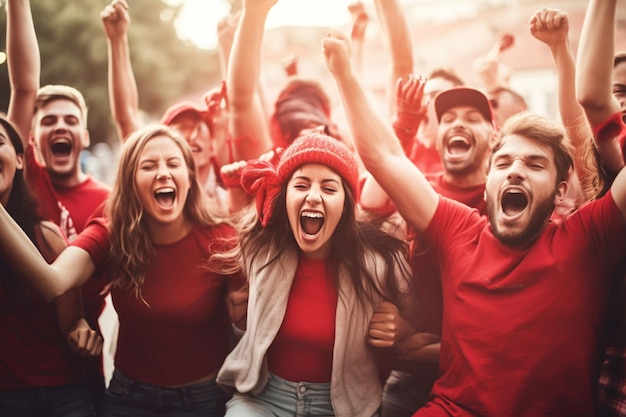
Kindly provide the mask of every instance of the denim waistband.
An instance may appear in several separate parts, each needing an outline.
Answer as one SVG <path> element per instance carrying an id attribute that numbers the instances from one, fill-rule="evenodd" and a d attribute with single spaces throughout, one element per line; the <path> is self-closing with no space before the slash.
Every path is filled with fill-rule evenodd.
<path id="1" fill-rule="evenodd" d="M 156 386 L 139 382 L 132 379 L 126 376 L 117 370 L 114 370 L 112 378 L 109 386 L 115 390 L 123 393 L 127 395 L 134 393 L 141 393 L 145 395 L 161 398 L 168 397 L 176 397 L 184 399 L 192 398 L 196 396 L 205 396 L 207 391 L 222 390 L 216 385 L 215 379 L 207 381 L 176 388 Z"/>

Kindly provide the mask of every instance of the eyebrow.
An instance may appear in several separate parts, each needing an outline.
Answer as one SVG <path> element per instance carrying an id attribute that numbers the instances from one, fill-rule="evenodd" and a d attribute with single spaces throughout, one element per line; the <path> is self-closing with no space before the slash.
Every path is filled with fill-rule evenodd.
<path id="1" fill-rule="evenodd" d="M 510 153 L 504 153 L 500 154 L 496 153 L 494 156 L 494 160 L 507 159 L 514 159 L 519 158 L 525 161 L 525 162 L 530 161 L 541 161 L 550 162 L 550 158 L 544 155 L 538 154 L 514 155 Z"/>
<path id="2" fill-rule="evenodd" d="M 311 178 L 307 176 L 303 175 L 293 176 L 293 180 L 300 179 L 306 180 L 310 182 L 311 182 Z M 321 181 L 322 183 L 333 182 L 339 184 L 341 184 L 341 181 L 339 180 L 334 179 L 330 178 L 326 178 L 328 179 L 324 179 Z"/>

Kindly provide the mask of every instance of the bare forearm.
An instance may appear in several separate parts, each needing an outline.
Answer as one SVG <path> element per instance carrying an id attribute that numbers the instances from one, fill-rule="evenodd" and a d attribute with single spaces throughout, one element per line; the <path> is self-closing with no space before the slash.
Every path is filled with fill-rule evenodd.
<path id="1" fill-rule="evenodd" d="M 265 21 L 270 8 L 257 6 L 251 9 L 244 9 L 235 34 L 228 67 L 227 82 L 231 118 L 230 123 L 230 129 L 234 139 L 238 141 L 233 150 L 235 160 L 248 160 L 257 157 L 270 149 L 272 145 L 263 104 L 259 95 L 261 52 Z"/>
<path id="2" fill-rule="evenodd" d="M 229 91 L 232 95 L 230 105 L 236 107 L 241 101 L 250 102 L 256 92 L 259 81 L 261 65 L 261 52 L 266 18 L 269 10 L 261 9 L 259 10 L 244 10 L 240 19 L 238 27 L 235 33 L 229 60 L 227 76 L 227 83 Z"/>
<path id="3" fill-rule="evenodd" d="M 8 116 L 17 126 L 24 141 L 29 136 L 33 110 L 40 79 L 40 69 L 41 65 L 39 49 L 31 13 L 29 0 L 9 0 L 6 5 L 7 11 L 7 21 L 6 44 L 8 58 L 7 62 L 9 79 L 11 87 L 11 97 L 8 112 Z"/>
<path id="4" fill-rule="evenodd" d="M 132 67 L 127 36 L 117 38 L 108 39 L 108 52 L 109 60 L 108 69 L 109 97 L 112 115 L 117 126 L 120 140 L 124 141 L 127 136 L 139 127 L 138 116 L 139 109 L 138 98 L 138 90 Z"/>
<path id="5" fill-rule="evenodd" d="M 387 46 L 391 55 L 391 71 L 388 89 L 391 99 L 389 100 L 390 114 L 395 113 L 395 98 L 393 95 L 398 78 L 405 78 L 413 73 L 413 46 L 408 23 L 405 11 L 401 3 L 397 0 L 375 0 L 376 9 L 381 19 L 386 39 Z"/>
<path id="6" fill-rule="evenodd" d="M 558 76 L 558 98 L 559 110 L 562 122 L 574 147 L 577 151 L 573 153 L 574 161 L 574 168 L 580 180 L 584 190 L 590 189 L 593 180 L 598 170 L 589 159 L 593 145 L 592 133 L 582 107 L 576 98 L 575 83 L 575 59 L 568 40 L 564 41 L 550 47 L 555 63 Z"/>
<path id="7" fill-rule="evenodd" d="M 611 92 L 611 87 L 614 47 L 614 32 L 616 0 L 590 0 L 584 21 L 577 53 L 577 65 L 576 88 L 579 101 L 583 106 L 591 125 L 595 127 L 619 110 L 618 104 L 614 99 Z"/>

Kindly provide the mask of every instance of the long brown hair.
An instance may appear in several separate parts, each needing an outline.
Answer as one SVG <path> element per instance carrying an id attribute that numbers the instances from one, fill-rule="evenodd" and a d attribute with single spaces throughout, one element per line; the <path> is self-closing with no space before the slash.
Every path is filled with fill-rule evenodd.
<path id="1" fill-rule="evenodd" d="M 105 207 L 105 214 L 109 220 L 111 247 L 110 253 L 113 261 L 113 285 L 130 289 L 139 297 L 141 293 L 141 286 L 145 279 L 145 271 L 155 252 L 150 232 L 145 223 L 144 209 L 138 197 L 138 192 L 135 180 L 140 155 L 147 142 L 156 137 L 168 137 L 181 149 L 190 178 L 190 189 L 184 207 L 183 214 L 189 222 L 195 225 L 210 226 L 217 224 L 219 220 L 215 214 L 210 212 L 205 195 L 198 182 L 192 153 L 186 141 L 175 131 L 164 125 L 152 125 L 139 130 L 128 136 L 121 149 L 115 181 Z"/>

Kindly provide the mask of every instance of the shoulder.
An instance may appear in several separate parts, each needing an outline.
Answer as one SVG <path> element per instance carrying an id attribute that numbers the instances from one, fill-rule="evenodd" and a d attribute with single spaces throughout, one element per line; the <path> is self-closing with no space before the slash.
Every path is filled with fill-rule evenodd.
<path id="1" fill-rule="evenodd" d="M 98 180 L 90 175 L 87 175 L 86 180 L 80 184 L 81 191 L 86 191 L 95 194 L 101 194 L 107 195 L 111 190 L 111 186 L 105 183 Z"/>

